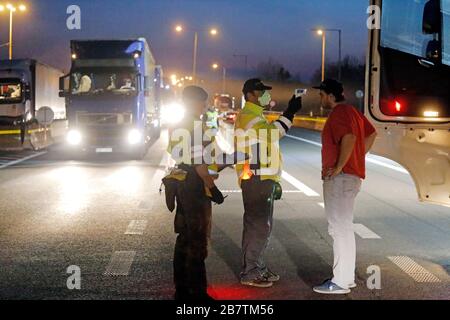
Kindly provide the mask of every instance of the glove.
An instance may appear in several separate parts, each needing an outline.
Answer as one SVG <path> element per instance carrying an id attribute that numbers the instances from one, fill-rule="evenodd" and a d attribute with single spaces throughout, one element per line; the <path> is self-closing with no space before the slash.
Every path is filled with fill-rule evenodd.
<path id="1" fill-rule="evenodd" d="M 293 121 L 295 114 L 301 110 L 302 108 L 302 97 L 295 98 L 295 94 L 289 102 L 288 108 L 286 110 L 283 115 L 285 117 L 291 121 Z"/>
<path id="2" fill-rule="evenodd" d="M 211 189 L 210 188 L 211 196 L 212 194 L 211 201 L 212 201 L 219 205 L 223 203 L 225 199 L 221 191 L 216 187 L 215 187 Z"/>

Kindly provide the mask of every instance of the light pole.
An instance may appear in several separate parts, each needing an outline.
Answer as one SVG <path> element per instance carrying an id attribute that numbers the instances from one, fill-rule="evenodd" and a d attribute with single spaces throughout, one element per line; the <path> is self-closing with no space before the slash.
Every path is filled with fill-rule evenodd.
<path id="1" fill-rule="evenodd" d="M 222 93 L 225 94 L 226 92 L 226 84 L 227 70 L 225 66 L 222 66 Z M 215 70 L 219 69 L 220 65 L 216 63 L 214 63 L 213 65 L 212 63 L 212 68 Z"/>
<path id="2" fill-rule="evenodd" d="M 197 64 L 198 52 L 199 38 L 198 31 L 194 30 L 194 38 L 193 59 L 193 80 L 195 84 L 197 81 Z M 217 36 L 219 31 L 215 28 L 213 28 L 209 30 L 210 35 L 213 36 Z M 184 27 L 178 24 L 175 28 L 176 33 L 180 33 L 184 31 Z"/>
<path id="3" fill-rule="evenodd" d="M 326 33 L 329 32 L 338 32 L 339 36 L 339 54 L 338 61 L 339 59 L 338 66 L 339 71 L 338 77 L 340 82 L 342 79 L 342 30 L 340 29 L 312 29 L 312 31 L 316 31 L 319 36 L 322 36 L 322 82 L 325 78 L 325 64 L 326 42 Z"/>
<path id="4" fill-rule="evenodd" d="M 9 59 L 12 60 L 13 56 L 13 14 L 18 10 L 22 12 L 26 11 L 27 7 L 26 6 L 22 4 L 17 7 L 11 4 L 7 4 L 6 6 L 4 5 L 0 5 L 0 12 L 2 12 L 6 10 L 9 10 L 10 17 L 9 30 Z"/>

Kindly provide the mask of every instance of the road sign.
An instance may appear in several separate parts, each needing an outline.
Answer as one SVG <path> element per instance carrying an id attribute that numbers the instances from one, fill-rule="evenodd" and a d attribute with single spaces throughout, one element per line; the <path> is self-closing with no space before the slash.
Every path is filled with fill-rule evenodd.
<path id="1" fill-rule="evenodd" d="M 54 113 L 52 109 L 48 107 L 43 107 L 39 109 L 36 114 L 36 118 L 40 125 L 46 126 L 51 125 L 54 119 Z"/>

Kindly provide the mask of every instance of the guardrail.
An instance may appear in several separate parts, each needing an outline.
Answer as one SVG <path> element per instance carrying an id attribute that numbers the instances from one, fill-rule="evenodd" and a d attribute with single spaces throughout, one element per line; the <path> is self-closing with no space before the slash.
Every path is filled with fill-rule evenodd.
<path id="1" fill-rule="evenodd" d="M 293 122 L 293 126 L 299 128 L 303 128 L 318 131 L 323 131 L 324 126 L 328 118 L 318 117 L 296 116 Z M 278 119 L 278 117 L 282 114 L 279 112 L 266 112 L 265 115 L 268 121 L 274 121 Z"/>

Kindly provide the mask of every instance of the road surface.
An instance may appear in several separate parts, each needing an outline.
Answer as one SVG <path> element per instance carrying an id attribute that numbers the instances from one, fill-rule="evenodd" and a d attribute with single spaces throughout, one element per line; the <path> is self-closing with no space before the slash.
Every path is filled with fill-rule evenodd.
<path id="1" fill-rule="evenodd" d="M 56 146 L 44 153 L 0 154 L 0 266 L 0 299 L 172 299 L 174 292 L 172 282 L 172 261 L 175 238 L 173 231 L 173 215 L 166 210 L 159 188 L 167 161 L 165 153 L 167 138 L 166 134 L 152 146 L 144 161 L 131 161 L 107 156 L 74 160 L 68 159 L 62 147 Z M 273 237 L 265 258 L 269 267 L 281 275 L 281 281 L 269 289 L 254 289 L 241 286 L 238 282 L 243 206 L 234 171 L 227 169 L 222 175 L 218 185 L 229 196 L 223 206 L 214 206 L 214 220 L 210 253 L 207 264 L 211 295 L 218 299 L 376 299 L 450 299 L 450 208 L 418 203 L 412 178 L 401 167 L 387 160 L 370 156 L 368 164 L 368 173 L 355 209 L 355 229 L 357 233 L 357 288 L 348 296 L 324 296 L 314 293 L 311 288 L 331 276 L 332 248 L 324 214 L 320 176 L 321 159 L 319 133 L 295 128 L 282 143 L 284 158 L 283 200 L 276 203 Z M 81 289 L 70 290 L 67 285 L 71 265 L 81 271 Z M 379 290 L 367 285 L 374 270 L 379 272 L 381 282 Z"/>

